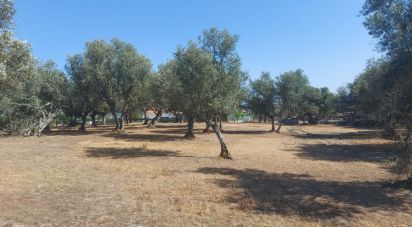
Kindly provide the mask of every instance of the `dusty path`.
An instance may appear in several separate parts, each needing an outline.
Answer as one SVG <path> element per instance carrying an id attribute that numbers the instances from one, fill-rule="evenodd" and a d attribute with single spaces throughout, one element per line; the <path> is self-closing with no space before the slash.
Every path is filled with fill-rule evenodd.
<path id="1" fill-rule="evenodd" d="M 412 194 L 408 191 L 386 187 L 383 183 L 395 178 L 388 164 L 395 157 L 389 142 L 378 138 L 375 131 L 329 126 L 285 127 L 281 135 L 268 133 L 270 125 L 260 124 L 225 124 L 225 137 L 234 161 L 218 159 L 219 145 L 214 134 L 201 134 L 203 124 L 196 124 L 197 139 L 183 141 L 184 125 L 174 124 L 160 124 L 157 129 L 147 129 L 139 125 L 129 126 L 127 135 L 112 135 L 108 126 L 91 129 L 85 134 L 80 134 L 76 131 L 58 132 L 39 138 L 0 138 L 0 225 L 19 224 L 23 225 L 82 226 L 88 225 L 121 226 L 144 224 L 151 226 L 193 226 L 198 225 L 221 226 L 233 225 L 250 226 L 278 225 L 283 226 L 306 226 L 327 225 L 406 226 L 412 222 L 411 199 Z"/>

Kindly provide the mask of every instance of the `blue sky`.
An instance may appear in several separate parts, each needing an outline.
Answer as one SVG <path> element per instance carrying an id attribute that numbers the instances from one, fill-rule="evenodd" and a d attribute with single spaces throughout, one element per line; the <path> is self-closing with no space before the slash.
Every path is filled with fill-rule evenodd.
<path id="1" fill-rule="evenodd" d="M 362 25 L 363 18 L 358 16 L 364 0 L 212 0 L 168 0 L 47 0 L 15 0 L 16 12 L 15 22 L 17 23 L 15 33 L 19 39 L 26 40 L 31 44 L 35 56 L 43 60 L 52 59 L 63 69 L 67 55 L 83 52 L 85 42 L 97 39 L 109 40 L 114 37 L 134 44 L 138 51 L 151 59 L 155 70 L 157 65 L 171 58 L 178 45 L 185 45 L 188 40 L 196 40 L 202 30 L 212 27 L 225 28 L 231 32 L 239 35 L 238 51 L 242 59 L 243 69 L 249 72 L 250 78 L 257 78 L 262 71 L 270 71 L 274 77 L 285 71 L 301 68 L 305 71 L 312 85 L 319 87 L 328 86 L 333 90 L 350 82 L 364 69 L 367 59 L 380 55 L 375 50 L 374 42 Z"/>

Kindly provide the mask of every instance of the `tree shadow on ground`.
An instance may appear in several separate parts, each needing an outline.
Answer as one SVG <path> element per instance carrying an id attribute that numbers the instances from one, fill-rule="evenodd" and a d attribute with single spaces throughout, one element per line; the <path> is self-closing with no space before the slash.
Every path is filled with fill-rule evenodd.
<path id="1" fill-rule="evenodd" d="M 334 133 L 323 134 L 321 133 L 311 133 L 304 130 L 295 130 L 304 133 L 292 133 L 293 136 L 302 139 L 321 139 L 342 140 L 361 140 L 366 139 L 381 138 L 381 131 L 379 130 L 371 130 L 354 132 Z"/>
<path id="2" fill-rule="evenodd" d="M 171 141 L 180 140 L 184 139 L 183 135 L 179 136 L 175 135 L 159 134 L 119 134 L 109 133 L 102 136 L 107 137 L 118 139 L 132 141 L 143 141 L 158 142 Z"/>
<path id="3" fill-rule="evenodd" d="M 87 157 L 100 158 L 109 157 L 115 159 L 131 158 L 154 157 L 170 157 L 193 158 L 214 158 L 212 157 L 198 157 L 185 155 L 181 155 L 180 153 L 175 151 L 161 150 L 153 150 L 141 148 L 127 148 L 105 147 L 90 147 L 92 148 L 87 148 L 85 152 Z"/>
<path id="4" fill-rule="evenodd" d="M 187 128 L 187 126 L 186 125 L 182 125 L 181 123 L 165 123 L 161 124 L 156 124 L 156 128 L 162 129 L 175 128 Z"/>
<path id="5" fill-rule="evenodd" d="M 170 134 L 179 134 L 183 136 L 187 131 L 186 127 L 182 127 L 184 128 L 176 128 L 160 129 L 153 129 L 153 131 L 157 133 Z M 193 132 L 197 134 L 202 133 L 202 129 L 193 129 Z"/>
<path id="6" fill-rule="evenodd" d="M 306 218 L 331 219 L 337 217 L 350 217 L 356 214 L 361 214 L 367 210 L 367 212 L 382 210 L 404 210 L 410 208 L 410 196 L 400 193 L 400 191 L 383 187 L 381 182 L 347 182 L 325 181 L 318 181 L 307 175 L 303 175 L 287 173 L 268 173 L 262 170 L 252 169 L 239 170 L 230 168 L 211 168 L 207 167 L 199 169 L 197 172 L 225 176 L 221 179 L 213 180 L 220 187 L 230 189 L 226 198 L 226 202 L 237 204 L 239 209 L 248 212 L 255 212 L 268 214 L 273 213 L 287 216 L 292 215 L 297 215 Z"/>
<path id="7" fill-rule="evenodd" d="M 43 135 L 48 136 L 61 136 L 59 135 L 68 136 L 77 136 L 90 135 L 106 133 L 107 132 L 111 130 L 109 129 L 105 127 L 106 128 L 93 128 L 92 130 L 88 129 L 85 130 L 87 131 L 80 131 L 76 128 L 77 129 L 59 129 L 55 130 L 55 129 L 49 132 L 43 133 Z"/>
<path id="8" fill-rule="evenodd" d="M 271 133 L 268 131 L 264 131 L 250 130 L 225 130 L 221 133 L 226 134 L 232 134 L 237 135 L 235 134 L 243 135 L 241 134 L 247 135 L 252 135 L 263 134 L 267 134 Z"/>
<path id="9" fill-rule="evenodd" d="M 350 162 L 359 161 L 377 163 L 384 163 L 396 161 L 399 154 L 397 143 L 386 143 L 382 144 L 308 144 L 302 145 L 298 152 L 297 156 L 302 158 L 316 160 L 323 160 L 341 162 Z"/>

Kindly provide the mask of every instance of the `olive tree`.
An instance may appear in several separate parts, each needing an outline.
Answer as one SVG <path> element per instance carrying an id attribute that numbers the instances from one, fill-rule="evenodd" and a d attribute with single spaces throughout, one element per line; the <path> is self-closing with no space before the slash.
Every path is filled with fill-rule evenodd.
<path id="1" fill-rule="evenodd" d="M 261 114 L 265 116 L 269 116 L 271 120 L 272 127 L 270 131 L 275 132 L 276 131 L 275 126 L 275 117 L 277 113 L 277 109 L 279 101 L 279 91 L 277 85 L 275 81 L 268 72 L 262 72 L 260 78 L 250 82 L 249 89 L 248 101 L 248 105 L 251 111 L 257 114 Z"/>
<path id="2" fill-rule="evenodd" d="M 372 86 L 359 86 L 365 91 L 375 91 L 368 94 L 374 94 L 379 98 L 378 103 L 380 108 L 374 108 L 375 112 L 384 117 L 386 125 L 390 125 L 394 129 L 402 129 L 406 132 L 402 134 L 404 156 L 400 159 L 404 171 L 409 174 L 412 172 L 412 154 L 409 143 L 412 130 L 412 95 L 410 91 L 412 84 L 412 1 L 408 0 L 366 0 L 361 12 L 365 17 L 364 25 L 372 36 L 378 41 L 377 46 L 380 51 L 386 54 L 384 62 L 376 67 L 367 70 L 367 75 L 361 76 L 358 81 L 358 84 L 366 83 Z M 373 103 L 376 104 L 376 99 L 373 99 Z"/>
<path id="3" fill-rule="evenodd" d="M 238 87 L 234 87 L 229 93 L 231 93 L 233 100 L 238 102 L 236 107 L 229 105 L 225 108 L 220 109 L 222 112 L 219 118 L 219 126 L 222 131 L 222 119 L 226 117 L 240 105 L 240 100 L 244 97 L 246 92 L 244 88 L 247 77 L 245 73 L 241 69 L 241 63 L 240 58 L 236 50 L 236 46 L 239 38 L 238 35 L 232 35 L 226 30 L 219 30 L 216 28 L 209 28 L 211 29 L 204 30 L 199 38 L 199 44 L 202 50 L 208 53 L 212 56 L 213 63 L 218 73 L 222 87 L 226 87 L 229 89 L 235 82 Z M 210 125 L 206 125 L 204 132 L 208 131 Z"/>
<path id="4" fill-rule="evenodd" d="M 147 98 L 148 102 L 147 106 L 152 108 L 156 115 L 149 123 L 148 127 L 155 127 L 155 123 L 163 112 L 178 112 L 184 101 L 181 98 L 181 92 L 179 82 L 174 74 L 176 65 L 174 61 L 168 61 L 168 62 L 159 66 L 158 72 L 154 74 L 150 78 L 148 82 L 146 98 Z"/>
<path id="5" fill-rule="evenodd" d="M 282 122 L 283 120 L 291 117 L 295 117 L 301 113 L 302 113 L 302 101 L 304 97 L 305 92 L 305 88 L 309 86 L 309 82 L 306 76 L 301 69 L 296 70 L 283 73 L 276 79 L 276 83 L 279 90 L 279 110 L 278 114 L 279 118 L 279 125 L 275 132 L 279 133 L 282 126 Z"/>
<path id="6" fill-rule="evenodd" d="M 96 93 L 107 104 L 115 122 L 116 126 L 114 130 L 120 132 L 124 131 L 124 122 L 127 115 L 130 111 L 132 106 L 136 106 L 143 94 L 144 82 L 151 72 L 151 63 L 147 58 L 137 52 L 133 45 L 123 42 L 117 39 L 113 39 L 110 44 L 100 40 L 90 42 L 86 44 L 86 51 L 84 55 L 85 60 L 85 73 L 90 81 L 94 83 L 97 88 Z"/>
<path id="7" fill-rule="evenodd" d="M 98 88 L 94 82 L 87 74 L 85 66 L 84 57 L 78 54 L 68 57 L 66 66 L 66 70 L 68 75 L 70 79 L 71 84 L 68 98 L 68 107 L 66 113 L 71 115 L 75 117 L 81 117 L 81 125 L 79 129 L 81 131 L 86 131 L 86 124 L 87 118 L 92 111 L 96 109 L 98 105 L 101 100 L 97 92 Z"/>
<path id="8" fill-rule="evenodd" d="M 174 63 L 174 72 L 172 75 L 176 76 L 177 82 L 178 95 L 182 101 L 178 103 L 178 108 L 184 113 L 188 120 L 188 130 L 185 137 L 194 137 L 193 130 L 193 126 L 195 118 L 203 120 L 215 133 L 220 142 L 221 148 L 220 156 L 224 158 L 231 158 L 230 154 L 225 143 L 223 135 L 220 130 L 220 120 L 223 115 L 237 106 L 238 102 L 238 93 L 241 86 L 241 78 L 233 75 L 223 77 L 213 60 L 212 55 L 200 48 L 194 42 L 190 42 L 186 48 L 179 47 L 175 54 Z"/>
<path id="9" fill-rule="evenodd" d="M 63 74 L 50 62 L 44 64 L 36 61 L 32 55 L 30 45 L 26 42 L 21 41 L 14 38 L 12 32 L 14 26 L 13 17 L 15 12 L 13 2 L 9 0 L 1 0 L 0 3 L 0 130 L 5 130 L 11 133 L 20 133 L 26 135 L 40 135 L 58 113 L 61 107 L 61 94 L 66 86 Z"/>

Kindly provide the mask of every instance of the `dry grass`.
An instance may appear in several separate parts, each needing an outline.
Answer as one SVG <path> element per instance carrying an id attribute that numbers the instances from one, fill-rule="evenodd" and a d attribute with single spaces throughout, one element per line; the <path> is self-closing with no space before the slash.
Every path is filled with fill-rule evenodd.
<path id="1" fill-rule="evenodd" d="M 389 167 L 395 156 L 391 148 L 391 142 L 379 139 L 376 131 L 329 126 L 286 127 L 281 134 L 268 133 L 270 124 L 225 124 L 225 139 L 235 161 L 219 159 L 219 144 L 214 134 L 201 134 L 203 124 L 196 124 L 196 140 L 184 140 L 184 124 L 161 124 L 155 129 L 147 129 L 140 125 L 132 125 L 126 128 L 127 135 L 113 135 L 109 126 L 99 127 L 82 134 L 75 131 L 58 131 L 40 138 L 0 138 L 0 225 L 59 226 L 231 226 L 406 226 L 412 224 L 411 191 L 386 187 L 384 183 L 396 178 Z"/>

